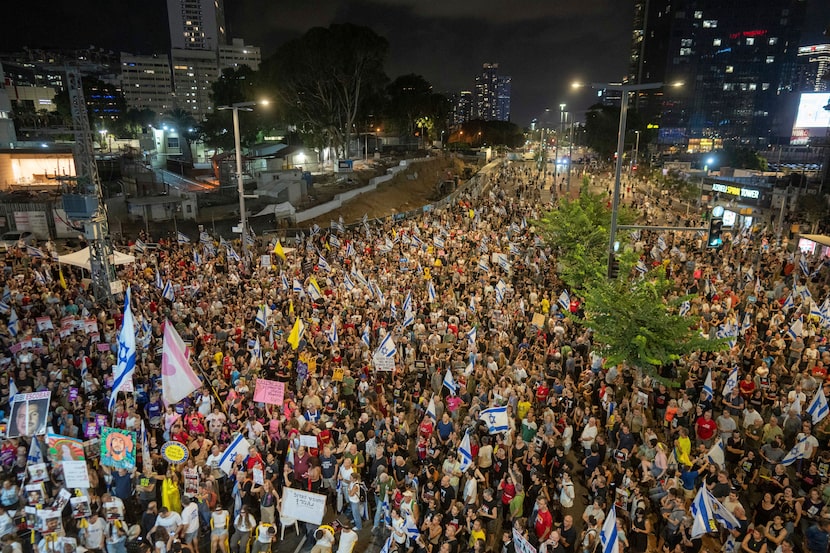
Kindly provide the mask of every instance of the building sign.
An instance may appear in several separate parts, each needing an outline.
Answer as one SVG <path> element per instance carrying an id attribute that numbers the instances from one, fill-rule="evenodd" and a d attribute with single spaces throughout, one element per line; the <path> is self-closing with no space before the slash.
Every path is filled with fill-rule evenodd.
<path id="1" fill-rule="evenodd" d="M 723 193 L 730 195 L 753 199 L 760 199 L 760 191 L 752 189 L 742 188 L 734 186 L 716 183 L 712 185 L 713 191 Z"/>

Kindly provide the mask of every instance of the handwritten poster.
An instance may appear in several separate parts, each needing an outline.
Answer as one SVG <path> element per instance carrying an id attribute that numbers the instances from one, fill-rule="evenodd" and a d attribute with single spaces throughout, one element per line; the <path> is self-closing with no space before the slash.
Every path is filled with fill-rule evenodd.
<path id="1" fill-rule="evenodd" d="M 265 379 L 256 379 L 254 398 L 254 402 L 259 402 L 276 405 L 283 405 L 285 390 L 285 386 L 283 382 L 273 381 Z"/>

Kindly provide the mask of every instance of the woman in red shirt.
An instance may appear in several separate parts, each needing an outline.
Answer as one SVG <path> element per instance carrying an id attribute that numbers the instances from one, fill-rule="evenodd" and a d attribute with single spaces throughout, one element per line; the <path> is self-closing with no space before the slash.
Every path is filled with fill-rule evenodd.
<path id="1" fill-rule="evenodd" d="M 752 377 L 751 373 L 747 373 L 744 377 L 739 383 L 739 387 L 740 393 L 744 400 L 748 400 L 754 392 L 756 387 Z"/>

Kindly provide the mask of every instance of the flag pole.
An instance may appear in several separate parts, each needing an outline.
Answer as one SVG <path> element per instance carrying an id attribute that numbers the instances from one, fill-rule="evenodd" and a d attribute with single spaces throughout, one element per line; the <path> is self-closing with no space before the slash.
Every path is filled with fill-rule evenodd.
<path id="1" fill-rule="evenodd" d="M 215 389 L 207 375 L 204 370 L 201 366 L 197 364 L 200 372 L 204 378 L 208 386 L 212 392 L 214 396 L 217 401 L 220 408 L 227 417 L 229 417 L 229 414 Z"/>

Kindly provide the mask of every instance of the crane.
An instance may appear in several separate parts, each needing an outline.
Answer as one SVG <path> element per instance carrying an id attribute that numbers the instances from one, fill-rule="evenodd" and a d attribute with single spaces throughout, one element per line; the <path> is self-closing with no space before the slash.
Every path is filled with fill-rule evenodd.
<path id="1" fill-rule="evenodd" d="M 70 103 L 73 126 L 75 134 L 75 145 L 73 154 L 77 178 L 70 181 L 64 180 L 64 188 L 62 198 L 63 207 L 69 219 L 83 226 L 85 237 L 89 245 L 91 281 L 94 296 L 101 306 L 109 304 L 115 291 L 115 274 L 112 261 L 113 251 L 109 235 L 106 204 L 103 199 L 102 189 L 94 154 L 93 132 L 90 127 L 80 72 L 76 67 L 66 67 L 66 82 Z"/>

